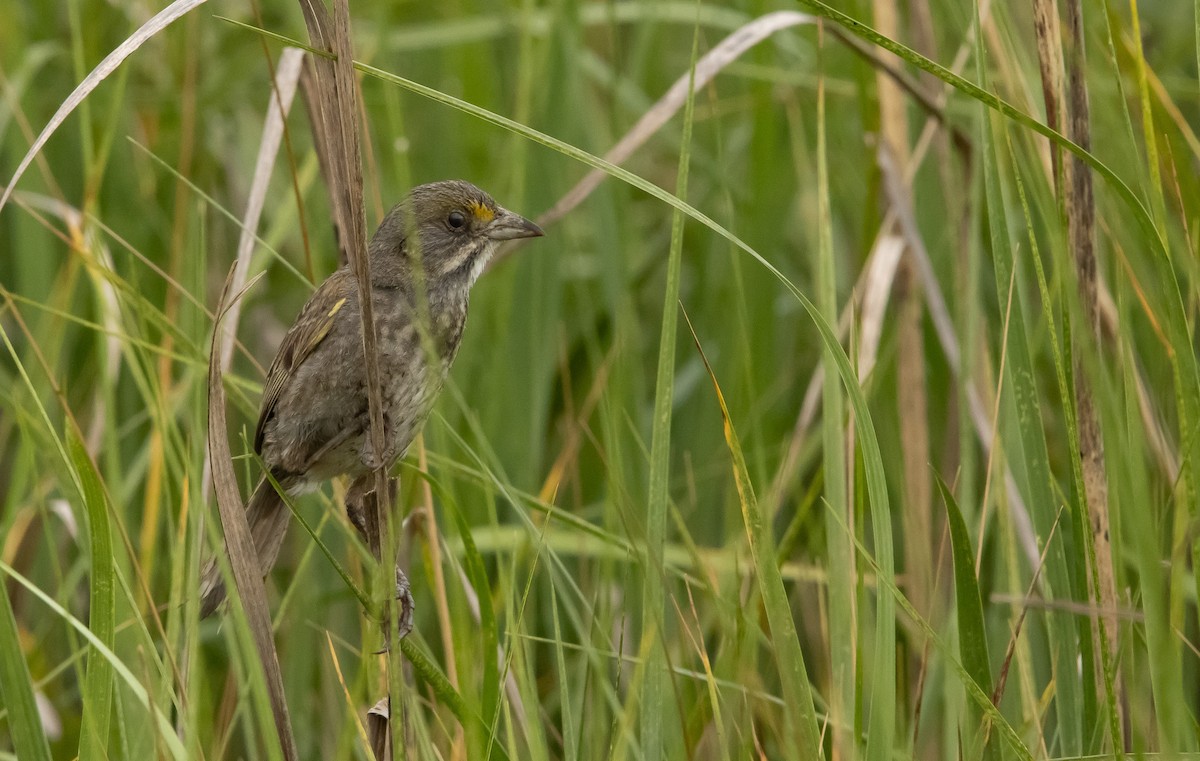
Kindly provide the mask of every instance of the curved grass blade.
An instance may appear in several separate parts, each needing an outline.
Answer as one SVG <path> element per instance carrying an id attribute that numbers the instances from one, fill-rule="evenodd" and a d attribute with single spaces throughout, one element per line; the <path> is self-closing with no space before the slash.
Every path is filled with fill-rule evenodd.
<path id="1" fill-rule="evenodd" d="M 179 18 L 205 2 L 205 0 L 178 0 L 157 13 L 117 47 L 94 68 L 63 102 L 49 122 L 32 144 L 0 196 L 0 212 L 4 208 L 17 183 L 37 154 L 62 123 L 79 104 L 130 55 L 150 39 Z"/>
<path id="2" fill-rule="evenodd" d="M 0 572 L 16 581 L 41 601 L 56 615 L 77 631 L 112 667 L 141 706 L 153 717 L 158 729 L 158 738 L 172 758 L 184 761 L 189 757 L 168 718 L 151 699 L 146 689 L 123 661 L 92 632 L 85 624 L 75 617 L 53 598 L 7 563 L 0 561 Z"/>
<path id="3" fill-rule="evenodd" d="M 68 425 L 66 439 L 67 447 L 81 486 L 84 505 L 87 514 L 90 556 L 89 593 L 89 627 L 99 641 L 111 650 L 115 650 L 115 600 L 114 585 L 115 567 L 107 500 L 102 483 L 81 439 L 73 426 Z M 112 667 L 94 646 L 88 654 L 85 676 L 79 754 L 81 761 L 106 758 L 114 690 Z"/>
<path id="4" fill-rule="evenodd" d="M 722 418 L 724 435 L 731 457 L 735 480 L 752 557 L 770 628 L 771 641 L 777 658 L 784 697 L 785 730 L 781 737 L 782 743 L 794 758 L 821 759 L 821 744 L 811 690 L 790 604 L 775 558 L 774 537 L 759 508 L 741 447 L 719 384 L 686 311 L 679 306 L 716 394 Z M 894 643 L 889 638 L 888 647 Z"/>
<path id="5" fill-rule="evenodd" d="M 1111 169 L 1090 152 L 1066 137 L 1013 106 L 999 97 L 907 47 L 890 39 L 863 23 L 817 0 L 800 0 L 801 4 L 813 9 L 816 14 L 839 24 L 852 33 L 894 54 L 1013 121 L 1038 133 L 1080 158 L 1104 178 L 1130 207 L 1143 231 L 1156 242 L 1160 255 L 1167 256 L 1167 243 L 1151 218 L 1145 206 L 1128 185 Z"/>
<path id="6" fill-rule="evenodd" d="M 937 476 L 936 483 L 946 507 L 953 559 L 959 646 L 963 666 L 981 690 L 991 690 L 992 680 L 979 586 L 975 573 L 974 553 L 966 525 L 956 500 L 941 478 Z M 977 758 L 981 752 L 986 760 L 998 758 L 996 745 L 985 745 L 987 733 L 983 711 L 975 705 L 970 713 L 976 723 L 968 736 L 969 758 Z"/>
<path id="7" fill-rule="evenodd" d="M 0 594 L 0 697 L 7 712 L 6 720 L 17 757 L 31 761 L 51 761 L 50 751 L 41 721 L 32 686 L 33 682 L 22 652 L 19 633 L 9 595 L 5 592 Z"/>

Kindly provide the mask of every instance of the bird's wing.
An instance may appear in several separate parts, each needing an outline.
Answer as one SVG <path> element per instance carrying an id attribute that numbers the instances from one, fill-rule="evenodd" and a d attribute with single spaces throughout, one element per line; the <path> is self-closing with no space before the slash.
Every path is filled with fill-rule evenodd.
<path id="1" fill-rule="evenodd" d="M 342 268 L 334 273 L 313 293 L 284 337 L 267 374 L 255 436 L 254 448 L 257 453 L 262 453 L 266 425 L 273 415 L 274 408 L 300 366 L 328 334 L 339 314 L 348 301 L 357 297 L 354 280 L 348 268 Z"/>

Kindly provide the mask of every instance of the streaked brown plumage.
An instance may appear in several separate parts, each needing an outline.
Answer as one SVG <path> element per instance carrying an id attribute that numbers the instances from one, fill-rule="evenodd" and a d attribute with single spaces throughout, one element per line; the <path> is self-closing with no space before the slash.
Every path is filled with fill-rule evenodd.
<path id="1" fill-rule="evenodd" d="M 456 354 L 467 315 L 469 290 L 502 240 L 542 235 L 537 225 L 497 205 L 486 192 L 465 181 L 446 181 L 420 186 L 388 213 L 369 244 L 373 313 L 378 335 L 378 356 L 388 449 L 377 458 L 370 444 L 360 306 L 355 277 L 347 265 L 336 271 L 315 290 L 284 338 L 267 374 L 254 446 L 274 478 L 290 496 L 300 495 L 341 474 L 355 479 L 369 474 L 380 461 L 389 465 L 401 458 L 426 419 Z M 274 566 L 291 514 L 266 477 L 260 481 L 247 506 L 247 516 L 264 576 Z M 201 614 L 209 616 L 226 596 L 216 563 L 210 563 L 203 574 Z M 413 230 L 418 245 L 414 246 L 406 230 Z"/>

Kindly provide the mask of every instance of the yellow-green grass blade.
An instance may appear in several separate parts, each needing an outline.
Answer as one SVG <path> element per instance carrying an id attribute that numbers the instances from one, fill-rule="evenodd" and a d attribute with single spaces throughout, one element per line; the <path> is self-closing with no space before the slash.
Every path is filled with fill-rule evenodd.
<path id="1" fill-rule="evenodd" d="M 821 746 L 811 690 L 790 604 L 776 561 L 775 543 L 770 524 L 764 520 L 748 472 L 743 452 L 719 383 L 685 311 L 685 319 L 716 395 L 748 539 L 759 587 L 770 628 L 770 636 L 782 685 L 784 701 L 784 727 L 778 738 L 781 753 L 790 757 L 805 759 L 821 758 Z M 814 308 L 814 319 L 820 319 Z"/>
<path id="2" fill-rule="evenodd" d="M 89 628 L 99 642 L 111 650 L 115 650 L 115 568 L 107 499 L 98 473 L 76 431 L 68 425 L 66 436 L 68 451 L 82 487 L 83 508 L 86 513 L 90 552 L 89 603 Z M 114 688 L 112 667 L 96 647 L 88 653 L 84 690 L 84 710 L 79 752 L 81 760 L 107 758 Z"/>
<path id="3" fill-rule="evenodd" d="M 646 758 L 661 758 L 664 754 L 663 730 L 670 724 L 665 697 L 666 686 L 665 651 L 668 638 L 664 602 L 666 595 L 663 556 L 669 500 L 672 412 L 675 392 L 676 337 L 678 322 L 683 236 L 685 217 L 677 208 L 672 217 L 670 246 L 668 254 L 655 387 L 646 522 L 646 563 L 643 575 L 642 606 L 642 646 L 648 653 L 644 689 L 640 701 L 641 749 Z M 686 199 L 694 109 L 694 79 L 699 39 L 699 25 L 693 31 L 690 80 L 683 118 L 683 135 L 678 166 L 675 196 Z"/>

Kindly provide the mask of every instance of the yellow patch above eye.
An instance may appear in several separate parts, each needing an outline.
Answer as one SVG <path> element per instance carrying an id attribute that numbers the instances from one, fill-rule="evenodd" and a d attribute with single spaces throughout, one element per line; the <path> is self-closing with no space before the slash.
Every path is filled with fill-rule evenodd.
<path id="1" fill-rule="evenodd" d="M 487 206 L 479 202 L 472 202 L 470 205 L 470 210 L 477 220 L 484 222 L 489 222 L 493 220 L 495 216 L 495 212 Z"/>
<path id="2" fill-rule="evenodd" d="M 328 317 L 332 318 L 342 307 L 345 303 L 347 299 L 344 297 L 335 303 L 328 313 Z"/>

